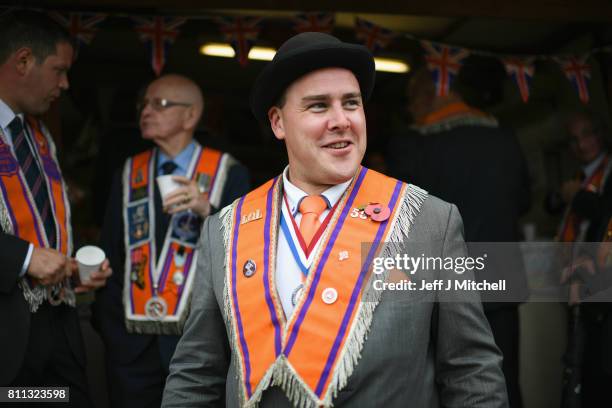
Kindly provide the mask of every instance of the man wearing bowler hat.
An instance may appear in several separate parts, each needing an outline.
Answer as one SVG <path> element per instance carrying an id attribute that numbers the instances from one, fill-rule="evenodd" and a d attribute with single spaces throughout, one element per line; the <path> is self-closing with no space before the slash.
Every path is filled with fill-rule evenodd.
<path id="1" fill-rule="evenodd" d="M 460 302 L 446 302 L 438 291 L 396 294 L 375 288 L 374 280 L 385 282 L 408 276 L 397 270 L 369 273 L 372 260 L 406 253 L 409 244 L 422 243 L 419 254 L 452 258 L 465 256 L 461 220 L 455 206 L 438 200 L 417 187 L 390 178 L 360 166 L 367 145 L 363 105 L 374 87 L 374 60 L 367 49 L 321 33 L 302 33 L 286 41 L 257 79 L 251 97 L 251 108 L 261 123 L 268 123 L 277 138 L 286 142 L 289 164 L 283 173 L 207 219 L 201 234 L 199 271 L 192 308 L 171 365 L 162 407 L 244 406 L 286 407 L 375 406 L 409 406 L 505 407 L 508 401 L 500 365 L 501 361 L 476 293 L 463 294 Z"/>

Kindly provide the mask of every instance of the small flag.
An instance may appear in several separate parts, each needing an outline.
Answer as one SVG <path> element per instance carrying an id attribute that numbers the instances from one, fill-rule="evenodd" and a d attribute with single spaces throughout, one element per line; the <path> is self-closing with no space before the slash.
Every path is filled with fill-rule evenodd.
<path id="1" fill-rule="evenodd" d="M 294 18 L 295 23 L 294 26 L 294 30 L 299 33 L 306 32 L 316 32 L 331 33 L 335 22 L 335 17 L 333 13 L 315 12 L 310 12 L 308 13 L 303 13 L 297 14 Z"/>
<path id="2" fill-rule="evenodd" d="M 218 22 L 221 31 L 224 35 L 226 40 L 230 42 L 235 52 L 236 57 L 241 66 L 246 66 L 248 62 L 248 55 L 251 48 L 254 44 L 260 31 L 260 26 L 261 18 L 257 17 L 242 16 L 233 18 L 227 17 L 219 17 Z"/>
<path id="3" fill-rule="evenodd" d="M 518 86 L 522 100 L 526 103 L 528 101 L 530 94 L 530 87 L 534 72 L 534 58 L 504 58 L 502 62 L 508 74 Z"/>
<path id="4" fill-rule="evenodd" d="M 580 101 L 586 104 L 589 102 L 589 92 L 588 85 L 591 74 L 591 67 L 586 62 L 588 55 L 581 56 L 583 57 L 555 58 L 555 59 L 560 65 L 565 75 L 577 90 Z"/>
<path id="5" fill-rule="evenodd" d="M 421 41 L 421 44 L 424 49 L 426 54 L 425 58 L 427 63 L 428 68 L 432 74 L 436 89 L 437 96 L 447 96 L 449 92 L 452 82 L 458 73 L 462 65 L 462 61 L 469 56 L 469 51 L 465 49 L 457 47 L 452 47 L 440 44 L 436 44 L 426 41 Z"/>
<path id="6" fill-rule="evenodd" d="M 94 13 L 73 13 L 65 14 L 57 12 L 49 12 L 50 16 L 60 23 L 64 27 L 69 31 L 70 35 L 77 40 L 78 45 L 90 44 L 98 29 L 98 25 L 106 18 L 106 14 Z"/>
<path id="7" fill-rule="evenodd" d="M 176 29 L 187 21 L 185 18 L 172 18 L 156 16 L 152 18 L 136 17 L 132 17 L 136 24 L 135 31 L 138 32 L 141 40 L 149 45 L 151 50 L 151 61 L 153 70 L 158 77 L 161 73 L 166 61 L 166 55 L 169 47 L 175 40 L 180 32 Z"/>
<path id="8" fill-rule="evenodd" d="M 357 17 L 355 21 L 356 36 L 373 54 L 384 48 L 392 41 L 395 36 L 395 32 L 377 25 L 369 21 Z"/>

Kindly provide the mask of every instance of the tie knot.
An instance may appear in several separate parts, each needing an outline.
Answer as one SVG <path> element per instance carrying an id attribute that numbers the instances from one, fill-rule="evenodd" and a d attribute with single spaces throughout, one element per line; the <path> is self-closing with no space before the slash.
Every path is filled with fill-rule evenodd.
<path id="1" fill-rule="evenodd" d="M 161 165 L 161 168 L 164 175 L 168 175 L 173 173 L 176 168 L 178 167 L 176 163 L 172 161 L 167 161 Z"/>
<path id="2" fill-rule="evenodd" d="M 317 217 L 321 215 L 326 208 L 327 210 L 327 203 L 325 199 L 320 195 L 309 195 L 304 197 L 301 201 L 299 205 L 299 210 L 303 215 L 309 213 L 313 213 L 317 215 Z"/>
<path id="3" fill-rule="evenodd" d="M 13 138 L 22 133 L 23 129 L 23 124 L 21 120 L 18 116 L 14 116 L 16 117 L 11 121 L 9 125 L 9 129 Z"/>

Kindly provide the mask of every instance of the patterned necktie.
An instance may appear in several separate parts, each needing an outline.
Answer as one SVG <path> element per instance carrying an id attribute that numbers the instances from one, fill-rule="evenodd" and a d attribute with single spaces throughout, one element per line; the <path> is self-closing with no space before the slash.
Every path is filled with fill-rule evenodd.
<path id="1" fill-rule="evenodd" d="M 29 189 L 33 197 L 43 223 L 50 247 L 55 249 L 56 243 L 56 229 L 51 210 L 51 205 L 46 183 L 28 142 L 25 130 L 20 117 L 15 117 L 9 126 L 13 140 L 13 147 L 22 171 L 25 176 Z"/>
<path id="2" fill-rule="evenodd" d="M 302 216 L 299 229 L 307 247 L 309 247 L 314 236 L 318 230 L 321 224 L 319 220 L 320 216 L 327 207 L 327 203 L 323 197 L 319 195 L 310 195 L 303 198 L 300 203 L 298 208 Z"/>
<path id="3" fill-rule="evenodd" d="M 167 161 L 160 166 L 162 171 L 163 175 L 171 175 L 178 166 L 175 162 L 171 161 Z"/>

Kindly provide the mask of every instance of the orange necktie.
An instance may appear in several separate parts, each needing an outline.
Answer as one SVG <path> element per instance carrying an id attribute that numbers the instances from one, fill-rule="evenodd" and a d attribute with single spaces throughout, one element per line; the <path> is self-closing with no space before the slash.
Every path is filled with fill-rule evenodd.
<path id="1" fill-rule="evenodd" d="M 314 235 L 315 235 L 321 224 L 319 218 L 323 211 L 327 208 L 327 204 L 324 198 L 319 195 L 309 195 L 302 199 L 299 205 L 299 210 L 302 215 L 300 223 L 300 232 L 305 242 L 307 247 L 309 246 Z"/>

